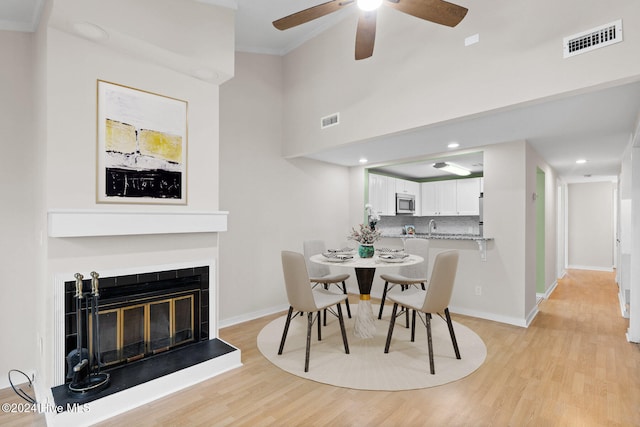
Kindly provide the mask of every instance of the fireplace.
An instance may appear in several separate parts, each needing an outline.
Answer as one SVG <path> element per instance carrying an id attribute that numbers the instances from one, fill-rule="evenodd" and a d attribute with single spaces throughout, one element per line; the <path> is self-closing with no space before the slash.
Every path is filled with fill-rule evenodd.
<path id="1" fill-rule="evenodd" d="M 65 356 L 76 349 L 78 336 L 77 325 L 81 325 L 81 335 L 90 355 L 96 355 L 105 369 L 137 361 L 156 354 L 208 339 L 209 272 L 206 266 L 192 268 L 176 269 L 147 273 L 99 278 L 98 320 L 96 325 L 86 306 L 80 310 L 80 324 L 77 318 L 76 281 L 65 281 Z M 91 278 L 82 280 L 83 299 L 91 298 Z M 100 355 L 92 346 L 95 332 L 99 333 Z M 66 378 L 70 378 L 70 367 L 66 366 Z"/>
<path id="2" fill-rule="evenodd" d="M 155 266 L 117 272 L 110 271 L 100 275 L 97 322 L 88 309 L 92 295 L 91 278 L 82 278 L 81 283 L 84 303 L 77 307 L 77 281 L 69 280 L 74 274 L 61 275 L 57 280 L 56 304 L 62 321 L 56 332 L 56 352 L 55 373 L 57 386 L 51 387 L 51 393 L 57 407 L 65 413 L 76 404 L 108 402 L 110 397 L 120 401 L 126 400 L 129 389 L 134 396 L 151 395 L 148 390 L 159 389 L 165 394 L 200 381 L 220 372 L 218 366 L 227 369 L 239 365 L 239 350 L 215 337 L 217 329 L 213 315 L 215 307 L 214 275 L 210 265 L 185 266 L 181 265 Z M 77 348 L 78 329 L 87 354 L 95 359 L 98 352 L 102 371 L 110 376 L 109 387 L 94 394 L 77 394 L 69 391 L 73 369 L 66 357 Z M 100 351 L 92 347 L 94 333 L 99 335 Z M 101 403 L 106 409 L 114 404 Z M 96 415 L 97 409 L 91 409 L 92 416 Z"/>

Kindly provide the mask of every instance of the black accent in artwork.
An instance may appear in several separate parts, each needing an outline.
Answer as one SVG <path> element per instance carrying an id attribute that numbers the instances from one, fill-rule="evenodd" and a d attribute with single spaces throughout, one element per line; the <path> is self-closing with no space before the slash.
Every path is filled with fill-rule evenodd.
<path id="1" fill-rule="evenodd" d="M 106 168 L 105 194 L 109 197 L 123 197 L 140 198 L 144 197 L 166 199 L 180 199 L 182 196 L 182 172 L 159 170 L 135 170 L 120 168 Z"/>

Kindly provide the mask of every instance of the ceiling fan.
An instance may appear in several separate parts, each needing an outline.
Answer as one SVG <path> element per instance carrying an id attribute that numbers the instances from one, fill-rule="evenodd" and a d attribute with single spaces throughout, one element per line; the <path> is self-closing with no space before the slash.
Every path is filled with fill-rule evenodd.
<path id="1" fill-rule="evenodd" d="M 360 14 L 357 27 L 355 51 L 355 60 L 369 58 L 373 53 L 375 39 L 377 10 L 383 3 L 390 7 L 413 16 L 429 21 L 451 27 L 455 27 L 465 16 L 469 9 L 441 0 L 332 0 L 303 10 L 274 21 L 273 25 L 280 30 L 285 30 L 311 21 L 356 3 L 360 9 Z"/>

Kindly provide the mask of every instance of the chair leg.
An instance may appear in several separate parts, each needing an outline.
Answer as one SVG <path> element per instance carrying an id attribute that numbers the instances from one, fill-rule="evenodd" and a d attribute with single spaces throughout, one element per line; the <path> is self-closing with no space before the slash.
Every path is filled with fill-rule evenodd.
<path id="1" fill-rule="evenodd" d="M 344 294 L 347 295 L 347 298 L 345 302 L 348 318 L 352 318 L 351 314 L 349 302 L 348 298 L 348 294 L 345 281 L 343 281 L 342 284 L 342 289 Z"/>
<path id="2" fill-rule="evenodd" d="M 309 311 L 308 315 L 308 319 L 306 344 L 305 365 L 304 372 L 308 372 L 309 368 L 310 349 L 311 339 L 311 332 L 313 321 L 313 313 Z M 320 320 L 318 317 L 318 322 L 320 322 Z"/>
<path id="3" fill-rule="evenodd" d="M 425 285 L 424 281 L 423 283 L 422 281 L 421 286 L 422 290 L 426 290 Z"/>
<path id="4" fill-rule="evenodd" d="M 416 310 L 413 310 L 412 315 L 411 335 L 411 342 L 415 342 L 415 332 L 416 314 Z"/>
<path id="5" fill-rule="evenodd" d="M 389 327 L 384 353 L 388 353 L 392 336 L 394 326 L 398 307 L 398 303 L 394 303 L 394 304 L 390 321 Z"/>
<path id="6" fill-rule="evenodd" d="M 458 346 L 453 327 L 452 322 L 448 308 L 444 308 L 446 309 L 444 310 L 449 330 L 453 345 L 456 356 L 457 359 L 461 359 L 461 358 Z"/>
<path id="7" fill-rule="evenodd" d="M 348 345 L 345 327 L 340 303 L 338 303 L 337 306 L 338 315 L 341 331 L 343 342 L 345 349 L 345 353 L 348 354 L 350 353 Z"/>
<path id="8" fill-rule="evenodd" d="M 409 328 L 409 309 L 406 307 L 404 307 L 405 313 L 406 324 L 405 327 L 408 328 Z"/>
<path id="9" fill-rule="evenodd" d="M 378 319 L 381 319 L 382 314 L 387 293 L 388 287 L 388 283 L 386 280 L 384 285 L 382 297 L 379 310 Z"/>
<path id="10" fill-rule="evenodd" d="M 317 327 L 318 341 L 321 341 L 321 317 L 322 317 L 320 312 L 318 312 L 317 317 Z M 326 309 L 325 311 L 325 327 L 326 325 Z"/>
<path id="11" fill-rule="evenodd" d="M 431 374 L 435 374 L 435 371 L 433 355 L 433 348 L 431 328 L 431 315 L 430 313 L 426 313 L 426 326 L 428 338 L 428 344 L 429 358 L 430 370 Z"/>
<path id="12" fill-rule="evenodd" d="M 278 355 L 282 354 L 286 338 L 290 324 L 293 312 L 293 307 L 290 306 L 288 312 L 286 321 L 281 340 L 280 346 L 278 351 Z"/>

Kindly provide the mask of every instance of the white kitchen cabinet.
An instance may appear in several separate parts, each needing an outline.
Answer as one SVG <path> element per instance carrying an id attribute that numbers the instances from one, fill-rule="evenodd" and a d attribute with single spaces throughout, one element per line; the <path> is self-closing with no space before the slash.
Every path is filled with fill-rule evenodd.
<path id="1" fill-rule="evenodd" d="M 452 216 L 457 215 L 456 194 L 456 180 L 438 181 L 437 191 L 438 215 L 443 216 Z"/>
<path id="2" fill-rule="evenodd" d="M 475 215 L 479 215 L 479 206 L 478 199 L 480 192 L 480 178 L 438 181 L 421 183 L 422 209 L 421 216 L 444 216 Z"/>
<path id="3" fill-rule="evenodd" d="M 466 216 L 479 215 L 479 197 L 481 190 L 481 178 L 471 178 L 465 179 L 456 180 L 456 207 L 457 215 Z"/>
<path id="4" fill-rule="evenodd" d="M 395 178 L 395 183 L 396 193 L 400 193 L 416 195 L 420 193 L 420 183 L 412 181 L 399 178 Z"/>
<path id="5" fill-rule="evenodd" d="M 456 186 L 455 181 L 451 180 L 439 181 L 421 183 L 421 192 L 422 216 L 449 216 L 456 215 Z"/>
<path id="6" fill-rule="evenodd" d="M 421 212 L 422 216 L 438 216 L 438 208 L 436 200 L 436 187 L 435 182 L 426 182 L 421 184 Z"/>
<path id="7" fill-rule="evenodd" d="M 395 215 L 395 195 L 396 187 L 395 178 L 369 173 L 369 202 L 372 206 L 373 211 L 380 215 Z"/>

